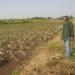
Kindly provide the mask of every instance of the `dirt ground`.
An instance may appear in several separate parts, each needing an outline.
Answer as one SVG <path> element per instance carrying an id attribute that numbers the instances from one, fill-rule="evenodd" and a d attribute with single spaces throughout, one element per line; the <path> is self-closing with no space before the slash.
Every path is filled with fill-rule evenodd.
<path id="1" fill-rule="evenodd" d="M 53 52 L 55 51 L 51 49 L 51 51 L 49 47 L 48 49 L 48 45 L 56 44 L 56 43 L 60 45 L 58 46 L 62 45 L 63 45 L 63 44 L 60 38 L 61 38 L 59 35 L 57 36 L 51 40 L 49 41 L 44 45 L 37 48 L 37 50 L 33 52 L 27 51 L 26 55 L 27 54 L 28 55 L 22 56 L 18 56 L 20 55 L 16 56 L 19 58 L 15 58 L 19 60 L 18 61 L 14 60 L 12 60 L 6 64 L 0 67 L 0 75 L 10 75 L 10 72 L 19 66 L 21 66 L 17 69 L 20 69 L 20 75 L 75 75 L 75 71 L 74 73 L 75 69 L 75 62 L 70 62 L 66 61 L 66 60 L 63 55 L 57 52 Z"/>

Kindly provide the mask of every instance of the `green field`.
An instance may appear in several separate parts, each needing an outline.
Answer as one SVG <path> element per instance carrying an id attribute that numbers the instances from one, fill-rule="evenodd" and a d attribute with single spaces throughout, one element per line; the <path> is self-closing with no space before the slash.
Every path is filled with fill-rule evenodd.
<path id="1" fill-rule="evenodd" d="M 61 29 L 59 29 L 63 23 L 63 21 L 59 20 L 42 19 L 34 19 L 18 20 L 14 19 L 16 20 L 0 20 L 0 50 L 2 53 L 0 53 L 0 67 L 1 65 L 0 70 L 0 75 L 20 75 L 20 73 L 22 72 L 23 68 L 24 67 L 25 67 L 30 63 L 35 56 L 37 60 L 38 59 L 38 63 L 39 62 L 41 61 L 36 57 L 37 55 L 37 54 L 41 55 L 41 57 L 39 56 L 41 59 L 42 55 L 41 52 L 42 51 L 44 52 L 43 48 L 39 53 L 39 49 L 40 45 L 42 47 L 47 47 L 47 51 L 49 48 L 50 55 L 48 53 L 49 57 L 52 53 L 55 55 L 56 54 L 62 54 L 64 56 L 65 50 L 64 51 L 64 47 L 62 43 L 64 42 L 60 41 L 61 39 L 61 38 L 60 34 L 59 34 L 61 31 Z M 53 66 L 59 62 L 55 59 L 55 62 L 54 60 L 50 61 L 46 61 L 48 62 L 44 65 L 40 66 L 42 71 L 43 69 L 44 71 L 43 67 L 48 69 L 51 63 Z M 75 47 L 75 43 L 73 46 L 73 50 L 71 58 L 72 61 L 75 61 L 74 59 L 75 55 L 74 51 Z M 49 75 L 47 73 L 45 74 L 41 74 L 41 71 L 39 74 L 31 73 L 33 74 L 29 73 L 29 74 L 27 73 L 26 75 Z M 60 38 L 55 39 L 55 38 L 57 37 L 60 37 Z M 4 62 L 4 64 L 2 64 L 2 62 L 3 60 Z M 6 60 L 8 60 L 8 62 L 4 61 Z M 25 74 L 22 73 L 22 74 L 21 75 L 25 75 Z M 64 62 L 65 56 L 63 59 Z M 53 41 L 53 38 L 54 39 L 56 40 Z M 38 73 L 37 69 L 36 72 L 37 73 Z M 50 42 L 51 40 L 52 42 L 52 43 Z M 74 24 L 74 19 L 73 22 Z M 26 65 L 26 66 L 22 66 L 25 65 Z M 34 71 L 29 71 L 32 72 Z M 3 53 L 3 55 L 1 54 Z M 43 57 L 42 59 L 44 59 Z M 8 66 L 8 70 L 7 68 Z M 39 68 L 38 66 L 37 68 Z M 54 65 L 53 64 L 54 62 Z M 34 67 L 35 69 L 35 66 Z"/>

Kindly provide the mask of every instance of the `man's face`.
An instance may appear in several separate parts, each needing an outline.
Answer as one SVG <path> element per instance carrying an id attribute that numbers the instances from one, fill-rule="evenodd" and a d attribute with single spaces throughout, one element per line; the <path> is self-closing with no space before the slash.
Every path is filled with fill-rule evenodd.
<path id="1" fill-rule="evenodd" d="M 64 21 L 67 21 L 68 19 L 68 17 L 66 15 L 64 18 Z"/>

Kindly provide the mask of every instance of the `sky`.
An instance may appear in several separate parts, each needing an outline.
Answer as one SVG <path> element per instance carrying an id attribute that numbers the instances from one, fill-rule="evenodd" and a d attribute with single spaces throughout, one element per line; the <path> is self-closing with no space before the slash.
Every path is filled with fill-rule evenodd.
<path id="1" fill-rule="evenodd" d="M 75 7 L 75 0 L 0 0 L 0 18 L 4 18 L 2 19 L 9 18 L 23 18 L 38 17 L 57 17 L 61 16 L 70 15 L 75 16 L 75 9 L 74 11 Z"/>

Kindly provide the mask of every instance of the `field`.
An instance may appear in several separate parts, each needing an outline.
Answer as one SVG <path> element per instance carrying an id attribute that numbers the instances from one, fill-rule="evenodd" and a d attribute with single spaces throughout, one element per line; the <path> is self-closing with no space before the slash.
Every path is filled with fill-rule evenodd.
<path id="1" fill-rule="evenodd" d="M 75 62 L 74 64 L 75 58 L 74 60 L 75 55 L 74 51 L 75 47 L 75 42 L 74 44 L 75 39 L 73 42 L 73 49 L 71 57 L 71 62 L 67 62 L 64 55 L 65 55 L 65 51 L 64 47 L 63 42 L 61 39 L 61 26 L 63 23 L 63 21 L 59 20 L 42 19 L 31 19 L 27 20 L 8 20 L 0 21 L 1 22 L 0 25 L 0 75 L 75 75 L 75 71 L 74 73 L 75 67 Z M 75 24 L 75 20 L 73 20 L 74 25 Z"/>

